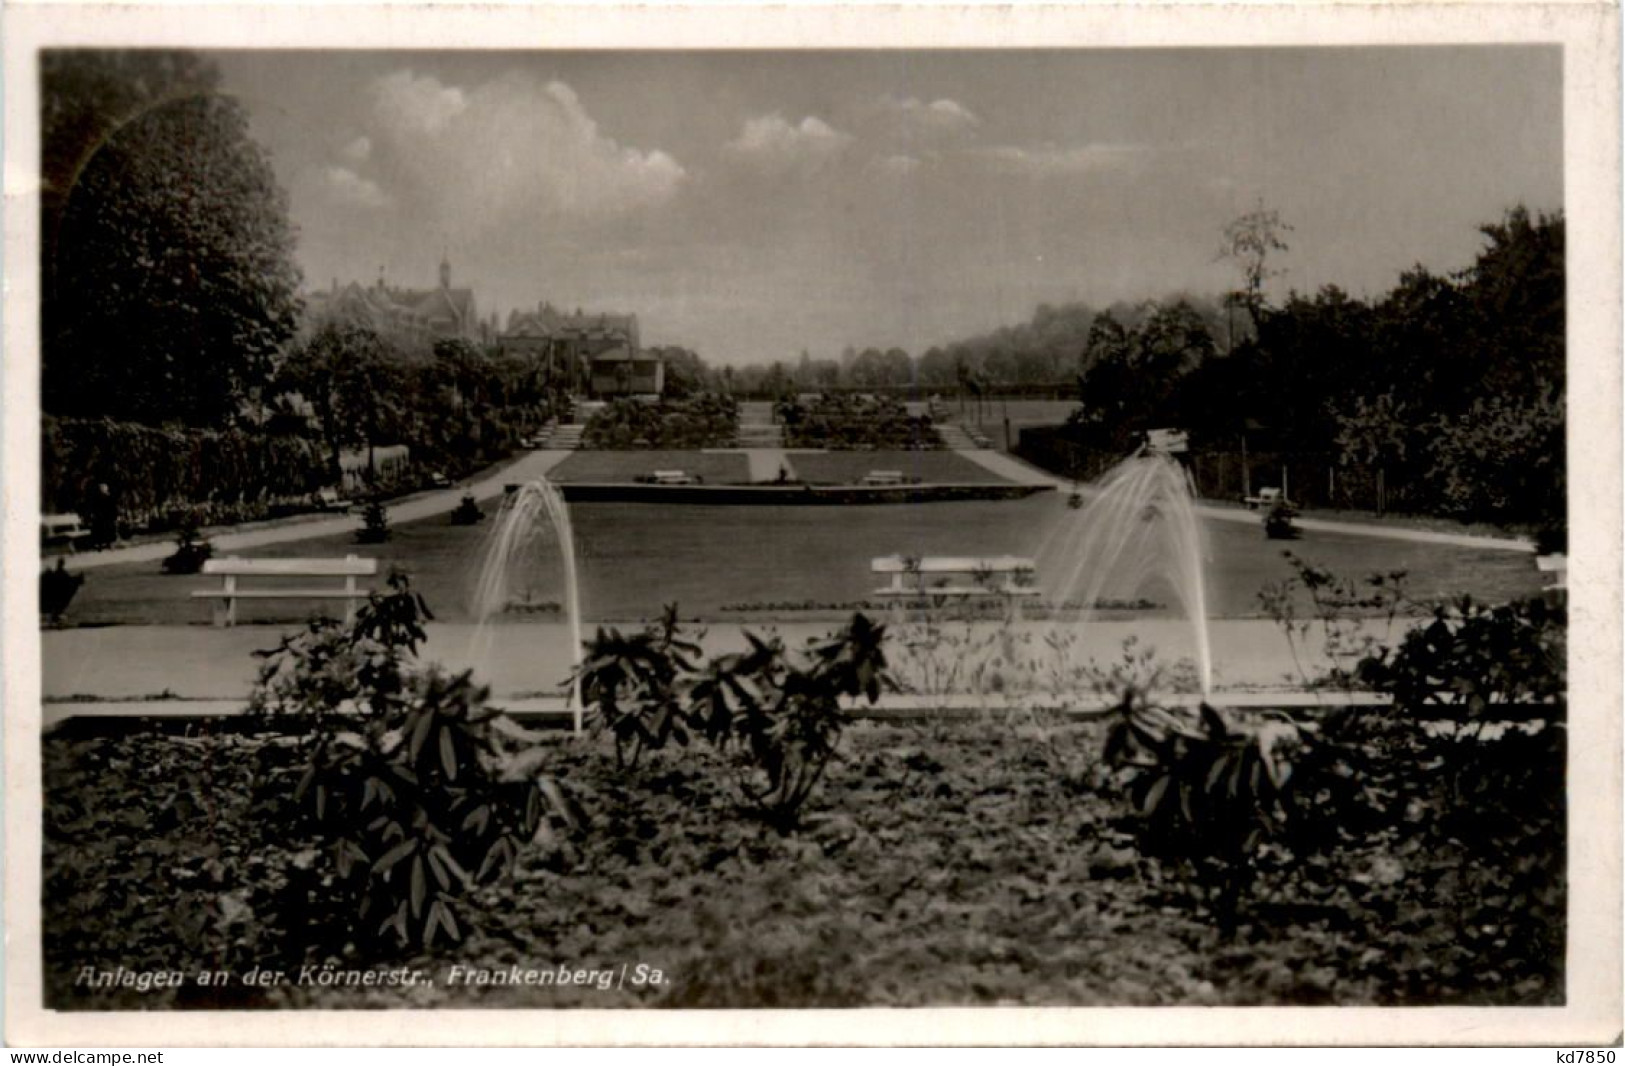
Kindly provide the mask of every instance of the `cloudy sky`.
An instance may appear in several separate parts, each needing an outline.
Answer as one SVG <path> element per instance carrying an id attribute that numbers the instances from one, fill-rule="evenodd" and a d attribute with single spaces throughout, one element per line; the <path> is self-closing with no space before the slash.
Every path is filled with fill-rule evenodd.
<path id="1" fill-rule="evenodd" d="M 1281 285 L 1379 293 L 1415 262 L 1445 271 L 1467 264 L 1480 242 L 1475 228 L 1518 201 L 1543 210 L 1562 207 L 1561 57 L 1555 48 L 971 52 L 217 53 L 229 89 L 241 96 L 290 196 L 308 285 L 386 276 L 397 285 L 430 285 L 443 248 L 485 313 L 548 300 L 561 306 L 638 312 L 646 343 L 686 344 L 714 363 L 835 355 L 846 345 L 924 347 L 1025 319 L 1038 303 L 1149 298 L 1180 290 L 1216 293 L 1232 283 L 1229 268 L 1214 260 L 1224 223 L 1262 201 L 1294 226 Z"/>

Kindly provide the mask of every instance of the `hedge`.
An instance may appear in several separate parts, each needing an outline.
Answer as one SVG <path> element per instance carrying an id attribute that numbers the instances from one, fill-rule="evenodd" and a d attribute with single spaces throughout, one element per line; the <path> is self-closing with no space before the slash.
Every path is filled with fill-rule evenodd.
<path id="1" fill-rule="evenodd" d="M 276 500 L 308 496 L 327 482 L 327 457 L 318 441 L 292 436 L 270 436 L 244 429 L 161 428 L 109 419 L 75 419 L 46 416 L 41 425 L 41 507 L 46 513 L 81 509 L 98 483 L 108 484 L 118 504 L 121 522 L 133 527 L 168 528 L 182 511 L 203 524 L 263 518 Z"/>
<path id="2" fill-rule="evenodd" d="M 784 442 L 787 447 L 822 448 L 833 450 L 939 450 L 942 445 L 929 416 L 911 417 L 902 403 L 888 397 L 825 393 L 804 407 L 797 400 L 779 404 L 777 412 L 785 425 Z"/>
<path id="3" fill-rule="evenodd" d="M 626 398 L 617 398 L 594 414 L 583 430 L 583 445 L 588 448 L 608 450 L 685 450 L 733 446 L 738 430 L 738 406 L 731 398 L 702 394 L 685 400 L 664 400 L 658 403 L 648 403 Z"/>

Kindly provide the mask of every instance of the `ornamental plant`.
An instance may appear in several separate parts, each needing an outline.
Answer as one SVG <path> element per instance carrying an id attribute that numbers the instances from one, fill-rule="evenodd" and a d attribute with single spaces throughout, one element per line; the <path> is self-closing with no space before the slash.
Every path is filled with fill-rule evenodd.
<path id="1" fill-rule="evenodd" d="M 63 615 L 85 580 L 85 574 L 67 571 L 64 558 L 59 557 L 54 568 L 41 570 L 39 582 L 40 613 L 54 624 L 60 623 Z"/>
<path id="2" fill-rule="evenodd" d="M 747 632 L 748 651 L 714 659 L 690 692 L 690 714 L 697 728 L 721 750 L 734 756 L 741 798 L 773 825 L 785 830 L 798 824 L 800 812 L 834 758 L 847 718 L 841 699 L 866 699 L 873 704 L 884 690 L 894 689 L 884 653 L 885 628 L 856 613 L 842 630 L 791 654 L 777 638 L 765 641 Z"/>
<path id="3" fill-rule="evenodd" d="M 1552 708 L 1566 704 L 1566 610 L 1537 597 L 1491 607 L 1466 596 L 1435 607 L 1431 623 L 1411 630 L 1395 649 L 1376 648 L 1359 663 L 1362 676 L 1377 689 L 1392 695 L 1399 706 L 1416 711 L 1428 706 L 1453 706 L 1464 710 L 1469 718 L 1482 719 L 1492 712 L 1523 716 L 1516 708 L 1533 706 L 1549 716 Z"/>
<path id="4" fill-rule="evenodd" d="M 1305 734 L 1291 722 L 1271 721 L 1249 728 L 1238 727 L 1204 701 L 1195 721 L 1148 702 L 1141 691 L 1126 689 L 1105 739 L 1101 761 L 1118 771 L 1134 811 L 1133 823 L 1141 850 L 1167 863 L 1201 893 L 1226 937 L 1235 933 L 1240 902 L 1255 877 L 1260 850 L 1273 838 L 1284 836 L 1296 811 L 1290 796 L 1296 758 L 1306 745 Z"/>
<path id="5" fill-rule="evenodd" d="M 461 498 L 458 506 L 451 514 L 451 522 L 455 525 L 474 525 L 482 521 L 484 516 L 472 494 L 464 494 Z"/>
<path id="6" fill-rule="evenodd" d="M 613 738 L 618 769 L 634 768 L 645 750 L 661 749 L 670 741 L 687 744 L 689 732 L 680 694 L 684 675 L 694 671 L 693 659 L 700 647 L 681 635 L 675 604 L 667 605 L 659 622 L 640 633 L 625 635 L 612 627 L 601 627 L 589 643 L 577 675 L 583 704 L 596 709 L 596 724 Z"/>
<path id="7" fill-rule="evenodd" d="M 675 605 L 670 605 L 659 623 L 631 636 L 603 627 L 589 643 L 578 677 L 584 703 L 591 708 L 596 727 L 614 737 L 618 767 L 632 769 L 643 752 L 700 738 L 729 759 L 741 803 L 781 830 L 792 829 L 836 753 L 846 719 L 842 699 L 877 700 L 881 692 L 895 688 L 884 653 L 885 629 L 858 613 L 838 632 L 792 652 L 778 639 L 744 633 L 747 649 L 698 662 L 699 645 L 681 634 Z"/>
<path id="8" fill-rule="evenodd" d="M 188 512 L 177 529 L 176 539 L 177 547 L 174 553 L 163 560 L 161 566 L 163 573 L 175 575 L 188 575 L 200 572 L 204 563 L 213 556 L 213 545 L 200 534 L 196 512 Z"/>
<path id="9" fill-rule="evenodd" d="M 1284 633 L 1301 679 L 1309 687 L 1327 686 L 1347 690 L 1370 685 L 1373 658 L 1379 660 L 1387 654 L 1381 639 L 1371 633 L 1366 625 L 1369 620 L 1382 620 L 1384 633 L 1391 633 L 1399 616 L 1416 604 L 1407 591 L 1407 572 L 1402 570 L 1374 573 L 1359 581 L 1344 577 L 1286 551 L 1281 554 L 1292 571 L 1292 577 L 1265 586 L 1258 594 L 1260 606 Z M 1322 651 L 1329 665 L 1324 674 L 1311 674 L 1303 659 L 1317 631 L 1322 640 Z"/>
<path id="10" fill-rule="evenodd" d="M 391 535 L 387 510 L 381 497 L 374 497 L 364 506 L 362 526 L 355 533 L 356 543 L 367 544 L 377 544 L 387 542 Z"/>
<path id="11" fill-rule="evenodd" d="M 386 593 L 373 595 L 348 627 L 319 619 L 267 652 L 251 700 L 252 711 L 299 720 L 297 781 L 274 792 L 271 811 L 286 818 L 300 861 L 291 864 L 282 896 L 290 919 L 304 918 L 323 941 L 350 942 L 371 950 L 459 941 L 470 931 L 470 891 L 507 875 L 520 849 L 552 817 L 571 818 L 556 784 L 525 769 L 535 762 L 504 747 L 501 712 L 487 706 L 488 689 L 475 683 L 468 671 L 452 675 L 414 661 L 430 611 L 402 574 L 394 573 Z"/>
<path id="12" fill-rule="evenodd" d="M 1274 504 L 1264 518 L 1264 528 L 1267 539 L 1298 539 L 1301 532 L 1295 521 L 1298 514 L 1297 508 L 1292 504 L 1283 500 Z"/>

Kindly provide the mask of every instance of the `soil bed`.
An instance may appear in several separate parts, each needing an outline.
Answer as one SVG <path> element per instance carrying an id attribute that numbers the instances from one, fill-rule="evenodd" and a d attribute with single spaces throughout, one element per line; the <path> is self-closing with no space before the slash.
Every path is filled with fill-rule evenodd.
<path id="1" fill-rule="evenodd" d="M 1436 804 L 1438 767 L 1408 741 L 1382 748 L 1389 763 L 1368 781 L 1388 815 L 1372 825 L 1329 827 L 1327 850 L 1309 859 L 1267 855 L 1234 939 L 1221 938 L 1198 895 L 1172 867 L 1141 853 L 1124 805 L 1099 763 L 1100 725 L 1065 725 L 1020 714 L 965 723 L 854 723 L 800 830 L 781 834 L 737 809 L 730 770 L 707 751 L 677 749 L 648 755 L 633 773 L 617 773 L 606 743 L 555 738 L 545 767 L 583 810 L 581 825 L 528 847 L 509 881 L 480 890 L 477 927 L 462 944 L 394 958 L 359 958 L 342 943 L 312 943 L 277 892 L 291 867 L 325 860 L 290 835 L 280 807 L 300 772 L 285 737 L 243 723 L 183 728 L 79 721 L 44 739 L 44 943 L 46 1003 L 51 1009 L 453 1007 L 821 1007 L 962 1005 L 1551 1004 L 1562 1002 L 1564 824 L 1561 748 L 1528 771 L 1534 793 L 1499 788 L 1502 803 L 1481 812 L 1475 837 Z M 226 972 L 224 987 L 91 988 L 84 973 L 125 971 Z M 382 973 L 422 973 L 414 988 L 322 985 L 318 975 Z M 556 975 L 530 987 L 478 982 L 515 969 Z M 285 971 L 287 984 L 247 988 L 240 978 L 257 967 Z M 1515 855 L 1529 877 L 1511 885 L 1492 858 Z M 556 984 L 560 966 L 586 983 Z"/>

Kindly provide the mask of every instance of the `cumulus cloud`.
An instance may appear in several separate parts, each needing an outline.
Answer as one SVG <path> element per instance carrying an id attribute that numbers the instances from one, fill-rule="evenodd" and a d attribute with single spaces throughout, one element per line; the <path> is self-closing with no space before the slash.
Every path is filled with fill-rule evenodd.
<path id="1" fill-rule="evenodd" d="M 360 175 L 346 166 L 329 166 L 322 171 L 321 178 L 322 187 L 332 198 L 343 204 L 371 208 L 383 207 L 390 203 L 390 198 L 376 182 Z"/>
<path id="2" fill-rule="evenodd" d="M 725 146 L 728 153 L 737 158 L 764 169 L 784 170 L 806 163 L 827 160 L 842 151 L 852 140 L 849 134 L 838 131 L 816 116 L 806 116 L 798 123 L 792 123 L 778 113 L 747 119 L 740 134 Z"/>
<path id="3" fill-rule="evenodd" d="M 919 170 L 923 163 L 919 158 L 904 154 L 894 154 L 875 158 L 870 168 L 887 176 L 896 177 L 905 177 Z"/>
<path id="4" fill-rule="evenodd" d="M 355 164 L 363 163 L 370 157 L 372 149 L 371 139 L 365 136 L 358 136 L 344 146 L 340 154 L 347 160 Z"/>
<path id="5" fill-rule="evenodd" d="M 1129 170 L 1141 165 L 1154 150 L 1144 145 L 1103 143 L 1069 147 L 1046 145 L 1036 147 L 998 146 L 975 150 L 971 154 L 997 171 L 1041 178 L 1063 176 L 1071 176 Z"/>
<path id="6" fill-rule="evenodd" d="M 887 96 L 880 99 L 881 110 L 912 133 L 943 134 L 954 134 L 968 131 L 980 124 L 979 118 L 965 106 L 951 99 L 943 98 L 928 102 L 913 97 L 901 98 Z"/>
<path id="7" fill-rule="evenodd" d="M 412 70 L 402 69 L 383 76 L 373 85 L 373 99 L 379 115 L 387 125 L 393 128 L 421 133 L 437 133 L 468 109 L 468 98 L 460 88 L 443 85 L 436 77 L 416 75 Z"/>
<path id="8" fill-rule="evenodd" d="M 604 133 L 571 86 L 515 71 L 466 88 L 445 85 L 433 76 L 398 70 L 377 80 L 373 87 L 373 134 L 369 149 L 380 167 L 386 165 L 451 224 L 476 230 L 501 228 L 522 219 L 601 218 L 660 203 L 674 194 L 686 177 L 685 167 L 664 151 L 626 146 Z"/>

